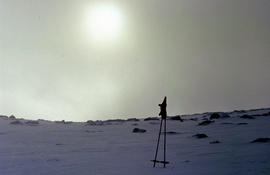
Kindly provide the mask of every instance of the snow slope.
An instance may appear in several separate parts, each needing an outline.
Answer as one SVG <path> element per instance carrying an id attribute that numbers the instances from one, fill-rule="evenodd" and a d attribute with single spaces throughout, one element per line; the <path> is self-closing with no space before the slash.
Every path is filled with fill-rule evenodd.
<path id="1" fill-rule="evenodd" d="M 204 118 L 209 118 L 211 113 L 188 115 L 182 116 L 185 122 L 167 120 L 167 131 L 172 131 L 177 133 L 167 134 L 167 158 L 170 163 L 165 169 L 160 165 L 156 168 L 152 168 L 153 164 L 150 160 L 154 158 L 155 151 L 159 127 L 159 121 L 145 121 L 141 120 L 137 122 L 130 121 L 128 122 L 117 121 L 105 122 L 101 125 L 86 125 L 86 123 L 65 123 L 39 120 L 39 124 L 34 123 L 26 124 L 27 120 L 21 119 L 12 119 L 5 117 L 0 117 L 0 175 L 117 175 L 136 175 L 140 174 L 151 175 L 167 174 L 176 175 L 180 174 L 185 175 L 225 175 L 270 174 L 270 142 L 266 143 L 250 143 L 250 141 L 260 137 L 270 137 L 270 115 L 260 116 L 256 114 L 265 114 L 270 112 L 270 109 L 258 109 L 260 110 L 238 111 L 227 113 L 232 117 L 226 118 L 218 119 L 206 126 L 198 126 L 198 123 L 203 121 Z M 198 133 L 208 134 L 208 138 L 198 139 L 192 136 Z M 135 127 L 148 130 L 144 133 L 131 133 Z M 255 119 L 243 119 L 239 117 L 245 114 L 255 115 Z M 162 145 L 161 145 L 158 157 L 162 161 Z M 218 140 L 222 143 L 216 144 L 209 144 L 209 142 Z M 17 120 L 21 122 L 16 124 L 9 124 Z M 198 118 L 197 122 L 189 119 Z M 239 125 L 238 123 L 249 123 Z"/>

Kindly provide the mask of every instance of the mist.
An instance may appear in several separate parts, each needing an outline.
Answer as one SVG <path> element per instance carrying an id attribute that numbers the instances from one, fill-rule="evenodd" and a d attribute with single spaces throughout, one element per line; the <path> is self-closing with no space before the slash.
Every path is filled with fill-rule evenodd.
<path id="1" fill-rule="evenodd" d="M 101 1 L 78 1 L 72 0 L 66 1 L 16 0 L 10 1 L 0 0 L 0 113 L 31 119 L 67 120 L 78 121 L 137 117 L 158 116 L 158 105 L 166 95 L 168 99 L 168 115 L 182 114 L 213 111 L 228 111 L 232 110 L 269 107 L 270 101 L 270 32 L 270 1 L 264 0 L 255 1 L 249 0 L 193 0 L 169 1 L 155 0 L 130 2 L 126 1 L 112 1 L 119 8 L 124 18 L 122 36 L 113 41 L 100 43 L 95 42 L 89 35 L 87 26 L 85 22 L 88 9 Z"/>

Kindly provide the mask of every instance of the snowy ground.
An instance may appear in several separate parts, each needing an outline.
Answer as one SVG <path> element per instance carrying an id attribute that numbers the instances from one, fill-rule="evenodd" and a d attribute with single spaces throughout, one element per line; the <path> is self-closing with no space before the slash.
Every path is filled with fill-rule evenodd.
<path id="1" fill-rule="evenodd" d="M 177 134 L 167 134 L 167 158 L 170 163 L 165 169 L 160 165 L 156 168 L 152 168 L 153 164 L 150 160 L 154 158 L 155 151 L 159 127 L 159 121 L 145 121 L 141 120 L 137 122 L 110 122 L 110 124 L 98 125 L 86 125 L 86 123 L 74 123 L 66 124 L 59 122 L 43 121 L 39 121 L 39 124 L 25 124 L 26 120 L 20 119 L 21 124 L 9 124 L 17 120 L 4 117 L 0 117 L 0 175 L 117 175 L 134 175 L 143 174 L 148 175 L 171 174 L 176 175 L 180 174 L 185 175 L 245 175 L 270 174 L 270 142 L 264 143 L 250 143 L 250 141 L 260 137 L 270 137 L 270 115 L 256 116 L 256 114 L 263 114 L 268 113 L 270 109 L 263 109 L 259 110 L 243 111 L 228 113 L 231 117 L 222 119 L 216 119 L 215 122 L 205 126 L 198 126 L 198 123 L 203 121 L 203 118 L 209 118 L 210 113 L 182 116 L 185 122 L 175 121 L 167 121 L 167 131 L 173 131 Z M 136 127 L 148 130 L 144 133 L 132 133 L 132 129 Z M 208 138 L 198 139 L 192 136 L 198 133 L 208 134 Z M 243 119 L 239 117 L 245 114 L 255 115 L 255 119 Z M 162 159 L 162 147 L 161 145 L 158 158 Z M 209 144 L 209 142 L 218 140 L 222 143 L 214 144 Z M 198 118 L 198 121 L 188 120 L 192 118 Z M 237 123 L 249 123 L 240 125 Z"/>

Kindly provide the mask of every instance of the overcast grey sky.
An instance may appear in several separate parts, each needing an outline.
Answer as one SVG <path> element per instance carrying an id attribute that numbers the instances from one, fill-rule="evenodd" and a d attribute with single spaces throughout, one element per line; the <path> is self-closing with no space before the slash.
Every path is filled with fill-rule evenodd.
<path id="1" fill-rule="evenodd" d="M 121 15 L 121 33 L 114 39 L 100 42 L 93 39 L 89 34 L 88 15 L 101 1 L 81 0 L 0 0 L 0 114 L 12 115 L 33 119 L 43 118 L 53 120 L 63 119 L 77 121 L 117 118 L 157 116 L 158 112 L 158 105 L 166 94 L 168 101 L 168 115 L 213 111 L 228 111 L 236 109 L 242 109 L 270 107 L 270 0 L 170 0 L 102 1 L 105 4 L 113 4 Z"/>

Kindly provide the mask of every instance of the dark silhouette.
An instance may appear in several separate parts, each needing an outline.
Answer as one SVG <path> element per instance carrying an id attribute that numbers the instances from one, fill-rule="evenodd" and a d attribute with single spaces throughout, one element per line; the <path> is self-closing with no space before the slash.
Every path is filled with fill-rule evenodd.
<path id="1" fill-rule="evenodd" d="M 152 121 L 159 120 L 159 118 L 157 117 L 147 117 L 149 118 L 145 118 L 144 121 Z"/>
<path id="2" fill-rule="evenodd" d="M 247 119 L 256 119 L 252 116 L 247 114 L 240 116 L 240 118 Z"/>
<path id="3" fill-rule="evenodd" d="M 207 121 L 203 121 L 198 124 L 199 126 L 203 126 L 208 125 L 215 122 L 216 121 L 210 120 L 205 120 Z"/>
<path id="4" fill-rule="evenodd" d="M 159 103 L 160 111 L 159 116 L 161 116 L 161 120 L 159 132 L 157 145 L 156 149 L 155 156 L 154 160 L 152 160 L 154 163 L 153 167 L 155 167 L 156 163 L 162 163 L 164 168 L 167 166 L 165 165 L 170 163 L 167 161 L 166 160 L 166 123 L 167 113 L 166 109 L 167 105 L 167 100 L 166 95 L 162 103 L 160 105 Z M 161 132 L 163 120 L 164 120 L 165 124 L 164 122 L 164 160 L 162 161 L 157 160 L 157 156 L 159 147 L 159 144 Z"/>
<path id="5" fill-rule="evenodd" d="M 133 133 L 143 133 L 147 131 L 145 129 L 135 128 L 133 129 Z"/>
<path id="6" fill-rule="evenodd" d="M 167 115 L 166 106 L 167 108 L 167 100 L 166 95 L 162 103 L 160 105 L 159 103 L 160 110 L 159 117 L 160 115 L 162 119 L 166 119 Z"/>
<path id="7" fill-rule="evenodd" d="M 269 142 L 270 140 L 270 138 L 258 138 L 252 141 L 251 142 L 251 143 L 262 142 Z"/>
<path id="8" fill-rule="evenodd" d="M 207 138 L 208 136 L 207 135 L 203 133 L 198 133 L 200 134 L 196 134 L 191 137 L 195 137 L 199 139 L 203 138 Z"/>

